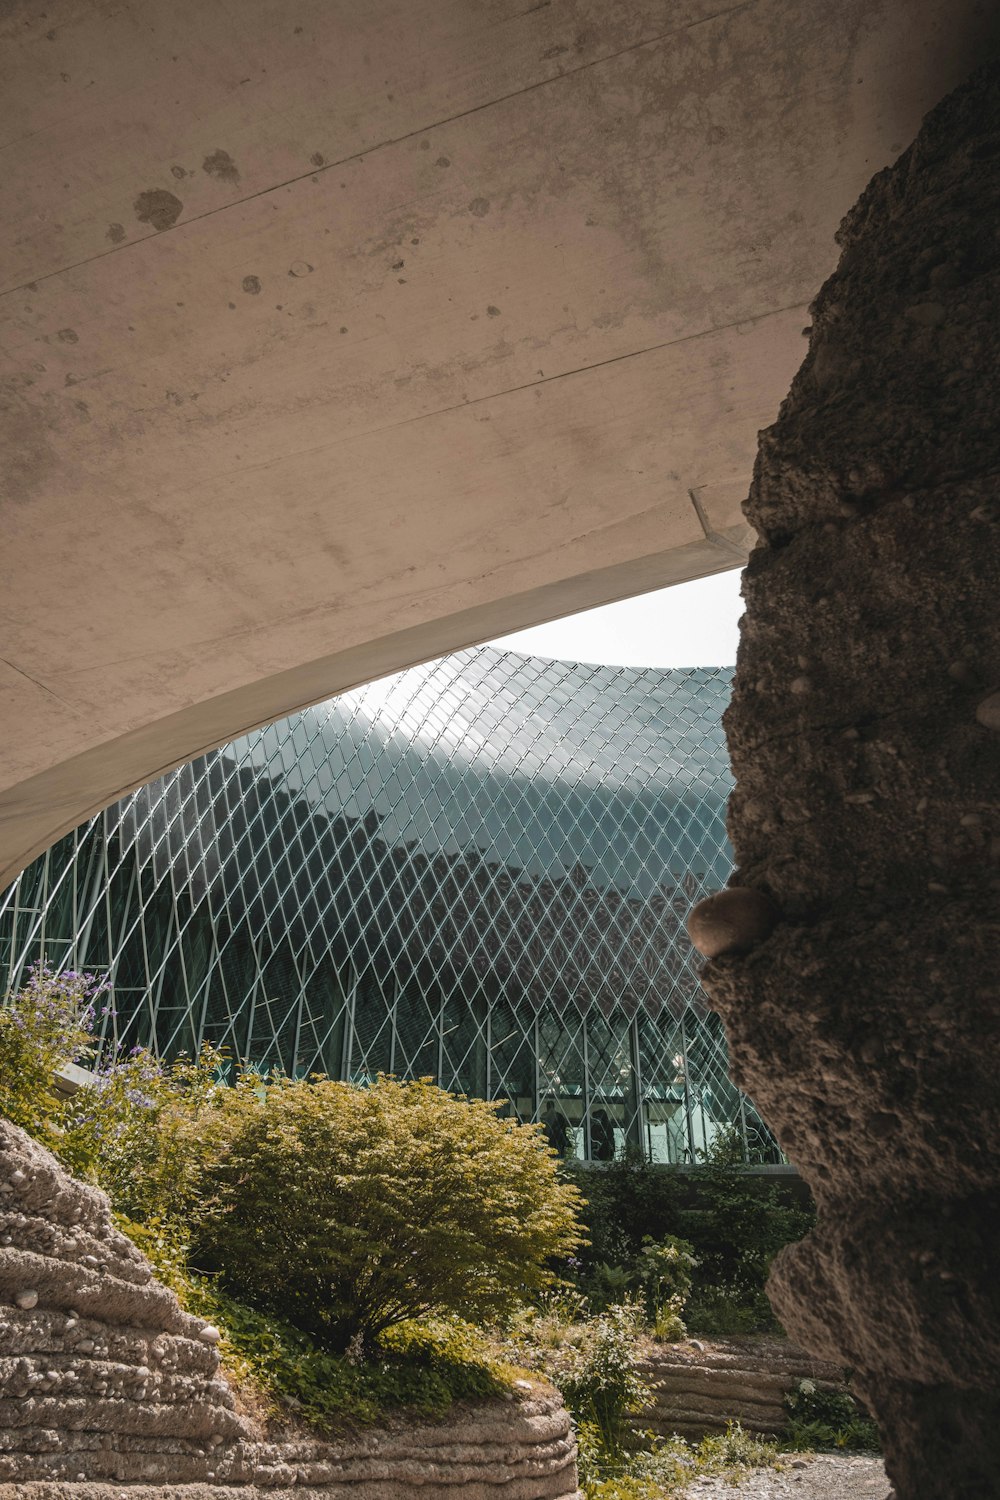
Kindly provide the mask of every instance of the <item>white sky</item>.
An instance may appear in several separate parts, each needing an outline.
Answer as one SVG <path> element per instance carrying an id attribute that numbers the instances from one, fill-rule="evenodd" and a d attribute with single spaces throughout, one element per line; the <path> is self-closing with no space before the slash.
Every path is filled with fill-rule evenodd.
<path id="1" fill-rule="evenodd" d="M 591 610 L 498 639 L 490 643 L 499 648 L 553 658 L 603 664 L 642 667 L 696 667 L 734 665 L 740 617 L 744 611 L 740 593 L 741 570 L 737 569 Z"/>

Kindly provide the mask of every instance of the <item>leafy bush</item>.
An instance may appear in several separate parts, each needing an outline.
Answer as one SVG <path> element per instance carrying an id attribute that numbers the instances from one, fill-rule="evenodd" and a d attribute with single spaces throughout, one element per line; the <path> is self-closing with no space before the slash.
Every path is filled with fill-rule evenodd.
<path id="1" fill-rule="evenodd" d="M 643 1237 L 640 1249 L 628 1266 L 593 1265 L 582 1281 L 581 1289 L 591 1310 L 602 1311 L 621 1304 L 636 1295 L 642 1299 L 648 1325 L 661 1340 L 674 1341 L 684 1337 L 686 1330 L 682 1315 L 686 1298 L 691 1284 L 691 1274 L 697 1262 L 688 1243 L 671 1235 L 657 1241 L 648 1235 Z"/>
<path id="2" fill-rule="evenodd" d="M 604 1262 L 593 1264 L 581 1281 L 581 1291 L 589 1307 L 595 1311 L 602 1311 L 625 1300 L 635 1284 L 634 1270 L 621 1265 L 610 1265 Z"/>
<path id="3" fill-rule="evenodd" d="M 583 1213 L 591 1247 L 581 1253 L 580 1285 L 598 1307 L 634 1284 L 646 1236 L 662 1242 L 678 1235 L 688 1244 L 696 1260 L 684 1318 L 690 1328 L 701 1332 L 738 1333 L 778 1329 L 764 1289 L 771 1260 L 783 1245 L 801 1238 L 812 1224 L 812 1214 L 791 1198 L 785 1185 L 750 1176 L 738 1160 L 732 1136 L 722 1132 L 702 1165 L 681 1171 L 650 1165 L 639 1157 L 627 1156 L 599 1169 L 577 1169 L 574 1175 L 586 1201 Z"/>
<path id="4" fill-rule="evenodd" d="M 577 1431 L 581 1457 L 580 1480 L 586 1500 L 665 1500 L 669 1496 L 687 1492 L 692 1480 L 717 1475 L 734 1485 L 744 1478 L 748 1470 L 765 1467 L 782 1468 L 782 1455 L 777 1445 L 746 1432 L 739 1422 L 732 1422 L 724 1434 L 709 1435 L 693 1446 L 677 1436 L 665 1440 L 646 1433 L 647 1445 L 611 1459 L 600 1443 L 600 1436 L 595 1428 L 582 1427 Z"/>
<path id="5" fill-rule="evenodd" d="M 456 1400 L 489 1397 L 508 1390 L 518 1371 L 502 1363 L 481 1332 L 458 1318 L 399 1321 L 369 1341 L 366 1361 L 333 1350 L 287 1320 L 247 1305 L 190 1267 L 190 1245 L 203 1209 L 221 1210 L 204 1192 L 205 1181 L 232 1145 L 251 1150 L 254 1121 L 282 1134 L 285 1163 L 295 1170 L 309 1159 L 308 1185 L 322 1179 L 329 1159 L 314 1155 L 331 1143 L 309 1122 L 311 1109 L 300 1110 L 298 1123 L 309 1127 L 297 1138 L 292 1099 L 313 1096 L 311 1087 L 265 1080 L 248 1070 L 231 1087 L 221 1082 L 225 1059 L 208 1047 L 197 1060 L 164 1065 L 140 1048 L 104 1059 L 70 1099 L 53 1087 L 52 1074 L 68 1062 L 93 1058 L 96 1015 L 107 985 L 91 975 L 56 974 L 41 964 L 0 1016 L 0 1111 L 53 1149 L 70 1170 L 108 1190 L 117 1224 L 135 1241 L 184 1306 L 221 1327 L 223 1363 L 257 1409 L 283 1422 L 292 1417 L 325 1434 L 349 1422 L 374 1422 L 396 1407 L 439 1416 Z M 354 1106 L 355 1137 L 343 1142 L 338 1182 L 350 1185 L 359 1222 L 337 1224 L 355 1256 L 367 1241 L 373 1270 L 365 1294 L 378 1282 L 405 1287 L 427 1271 L 421 1255 L 449 1248 L 454 1300 L 489 1306 L 553 1279 L 543 1260 L 549 1251 L 563 1256 L 577 1244 L 574 1190 L 556 1181 L 554 1162 L 535 1132 L 499 1122 L 493 1107 L 467 1105 L 427 1086 L 397 1086 L 384 1079 L 367 1109 L 362 1092 L 337 1085 L 316 1086 L 316 1101 L 336 1090 Z M 405 1275 L 392 1282 L 392 1256 L 405 1257 Z M 388 1250 L 372 1237 L 374 1224 L 388 1237 Z M 266 1200 L 268 1184 L 257 1179 L 253 1191 Z"/>
<path id="6" fill-rule="evenodd" d="M 800 1239 L 813 1224 L 813 1215 L 788 1198 L 777 1183 L 764 1183 L 748 1174 L 736 1159 L 731 1137 L 722 1133 L 703 1163 L 686 1174 L 691 1198 L 677 1210 L 676 1231 L 692 1242 L 699 1261 L 697 1288 L 723 1290 L 732 1303 L 755 1310 L 764 1326 L 776 1327 L 764 1291 L 770 1264 L 782 1246 Z"/>
<path id="7" fill-rule="evenodd" d="M 627 1151 L 624 1155 L 599 1168 L 566 1166 L 564 1170 L 572 1174 L 585 1200 L 583 1215 L 590 1245 L 581 1253 L 584 1277 L 597 1265 L 631 1266 L 646 1234 L 656 1238 L 675 1232 L 675 1217 L 683 1194 L 677 1174 L 651 1165 L 637 1152 Z"/>
<path id="8" fill-rule="evenodd" d="M 202 1186 L 208 1203 L 196 1236 L 196 1264 L 220 1272 L 228 1289 L 254 1305 L 275 1313 L 334 1348 L 371 1350 L 384 1330 L 417 1316 L 459 1310 L 475 1318 L 495 1317 L 555 1279 L 547 1261 L 568 1254 L 579 1242 L 576 1189 L 558 1178 L 556 1161 L 537 1130 L 497 1116 L 499 1105 L 453 1097 L 424 1080 L 405 1084 L 383 1076 L 366 1090 L 325 1079 L 305 1083 L 283 1080 L 235 1091 L 226 1105 L 225 1141 L 219 1161 L 207 1166 Z"/>
<path id="9" fill-rule="evenodd" d="M 686 1307 L 686 1322 L 695 1333 L 722 1336 L 743 1335 L 773 1330 L 778 1326 L 763 1291 L 747 1296 L 747 1292 L 736 1293 L 724 1287 L 702 1286 L 693 1293 Z"/>
<path id="10" fill-rule="evenodd" d="M 570 1318 L 562 1316 L 564 1299 L 542 1299 L 542 1304 L 524 1309 L 513 1322 L 504 1351 L 508 1360 L 538 1371 L 559 1388 L 577 1426 L 581 1473 L 606 1478 L 611 1471 L 618 1472 L 625 1457 L 625 1443 L 630 1431 L 627 1419 L 649 1404 L 653 1389 L 640 1374 L 640 1337 L 644 1311 L 639 1301 L 627 1301 L 590 1316 L 578 1303 L 572 1305 Z"/>
<path id="11" fill-rule="evenodd" d="M 57 975 L 43 962 L 32 969 L 22 990 L 0 1011 L 0 1113 L 42 1141 L 77 1176 L 95 1183 L 107 1191 L 116 1211 L 134 1221 L 185 1222 L 198 1202 L 196 1179 L 202 1163 L 213 1147 L 210 1119 L 228 1092 L 219 1082 L 223 1054 L 207 1046 L 196 1061 L 181 1059 L 167 1067 L 142 1048 L 106 1055 L 90 1072 L 91 1080 L 68 1096 L 56 1088 L 53 1076 L 71 1062 L 93 1062 L 98 1017 L 110 1011 L 107 980 L 69 970 Z"/>
<path id="12" fill-rule="evenodd" d="M 779 1450 L 776 1443 L 745 1431 L 739 1421 L 729 1422 L 725 1434 L 709 1434 L 702 1438 L 697 1447 L 698 1458 L 704 1466 L 723 1472 L 780 1464 Z"/>
<path id="13" fill-rule="evenodd" d="M 784 1405 L 789 1414 L 785 1446 L 797 1449 L 832 1451 L 847 1449 L 874 1452 L 880 1452 L 880 1442 L 877 1427 L 857 1401 L 848 1393 L 818 1386 L 814 1381 L 806 1379 L 799 1382 L 797 1388 L 786 1396 Z"/>
<path id="14" fill-rule="evenodd" d="M 517 1372 L 502 1363 L 481 1332 L 458 1319 L 401 1324 L 384 1335 L 372 1359 L 363 1363 L 332 1352 L 286 1321 L 248 1307 L 220 1290 L 213 1280 L 189 1271 L 175 1228 L 158 1221 L 142 1224 L 119 1218 L 119 1226 L 139 1245 L 164 1283 L 170 1286 L 186 1309 L 217 1324 L 222 1334 L 220 1349 L 225 1369 L 258 1402 L 264 1397 L 267 1415 L 277 1420 L 293 1418 L 326 1435 L 351 1423 L 369 1424 L 382 1419 L 387 1411 L 403 1408 L 428 1416 L 441 1416 L 456 1400 L 492 1397 L 507 1391 Z"/>
<path id="15" fill-rule="evenodd" d="M 578 1469 L 580 1485 L 586 1500 L 663 1500 L 664 1492 L 660 1478 L 643 1475 L 638 1472 L 637 1454 L 625 1453 L 612 1457 L 608 1454 L 599 1427 L 594 1422 L 578 1422 L 576 1428 L 578 1455 Z"/>
<path id="16" fill-rule="evenodd" d="M 685 1336 L 686 1328 L 682 1315 L 691 1284 L 692 1273 L 698 1264 L 689 1243 L 674 1236 L 657 1241 L 645 1235 L 636 1263 L 635 1276 L 644 1298 L 647 1318 L 657 1338 L 665 1342 L 677 1341 Z"/>
<path id="17" fill-rule="evenodd" d="M 636 1260 L 636 1273 L 646 1299 L 648 1315 L 652 1318 L 657 1308 L 668 1298 L 679 1297 L 683 1303 L 690 1291 L 693 1271 L 698 1265 L 691 1244 L 675 1236 L 668 1236 L 658 1241 L 647 1235 L 643 1237 L 641 1248 Z"/>
<path id="18" fill-rule="evenodd" d="M 200 1202 L 199 1178 L 206 1161 L 219 1149 L 224 1107 L 231 1091 L 219 1078 L 225 1060 L 220 1052 L 207 1045 L 195 1061 L 181 1057 L 168 1067 L 141 1048 L 134 1048 L 125 1056 L 113 1054 L 96 1069 L 93 1082 L 79 1089 L 65 1104 L 61 1118 L 63 1134 L 58 1153 L 75 1174 L 95 1181 L 107 1192 L 116 1211 L 135 1221 L 157 1220 L 190 1226 Z"/>

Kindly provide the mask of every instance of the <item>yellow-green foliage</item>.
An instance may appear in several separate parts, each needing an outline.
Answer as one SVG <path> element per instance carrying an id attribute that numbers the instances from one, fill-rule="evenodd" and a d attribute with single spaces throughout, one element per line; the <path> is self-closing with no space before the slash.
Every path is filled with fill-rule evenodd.
<path id="1" fill-rule="evenodd" d="M 785 1440 L 785 1447 L 804 1450 L 835 1451 L 847 1449 L 880 1452 L 880 1441 L 877 1427 L 853 1396 L 844 1391 L 831 1390 L 805 1378 L 799 1382 L 796 1389 L 786 1395 L 784 1403 L 789 1416 Z"/>
<path id="2" fill-rule="evenodd" d="M 628 1418 L 640 1412 L 649 1402 L 653 1390 L 639 1372 L 638 1342 L 642 1319 L 641 1308 L 635 1302 L 612 1306 L 583 1325 L 581 1338 L 565 1347 L 557 1376 L 559 1387 L 576 1421 L 596 1424 L 605 1453 L 612 1458 L 621 1455 L 629 1435 Z"/>
<path id="3" fill-rule="evenodd" d="M 651 1438 L 649 1446 L 617 1459 L 595 1441 L 596 1433 L 585 1426 L 580 1429 L 581 1465 L 581 1484 L 586 1500 L 663 1500 L 674 1494 L 687 1494 L 692 1481 L 703 1476 L 718 1476 L 735 1485 L 744 1478 L 748 1470 L 766 1467 L 782 1469 L 783 1461 L 777 1445 L 746 1432 L 738 1422 L 730 1423 L 725 1434 L 707 1436 L 693 1447 L 677 1436 L 667 1439 Z"/>
<path id="4" fill-rule="evenodd" d="M 335 1354 L 286 1321 L 237 1302 L 210 1279 L 189 1271 L 175 1228 L 157 1220 L 142 1224 L 119 1217 L 118 1226 L 141 1247 L 162 1281 L 174 1291 L 185 1309 L 214 1323 L 222 1333 L 220 1351 L 227 1374 L 278 1420 L 293 1417 L 325 1435 L 349 1425 L 378 1422 L 390 1411 L 401 1409 L 432 1417 L 443 1415 L 455 1400 L 494 1397 L 508 1391 L 519 1372 L 499 1359 L 496 1351 L 479 1330 L 458 1318 L 432 1319 L 400 1324 L 385 1333 L 366 1362 Z"/>
<path id="5" fill-rule="evenodd" d="M 196 1183 L 203 1162 L 218 1149 L 216 1138 L 231 1090 L 219 1081 L 224 1057 L 208 1045 L 195 1061 L 182 1058 L 166 1066 L 141 1047 L 107 1053 L 94 1065 L 99 1017 L 112 1009 L 106 980 L 69 970 L 56 975 L 43 961 L 29 972 L 26 983 L 0 1010 L 0 1114 L 42 1141 L 76 1176 L 100 1185 L 108 1194 L 116 1211 L 139 1223 L 148 1220 L 186 1226 L 201 1201 Z M 86 1063 L 91 1080 L 68 1097 L 55 1087 L 55 1074 L 68 1063 Z"/>
<path id="6" fill-rule="evenodd" d="M 197 1060 L 163 1065 L 140 1047 L 103 1058 L 89 1083 L 68 1099 L 52 1086 L 55 1069 L 94 1057 L 97 1011 L 108 986 L 90 975 L 56 975 L 42 964 L 0 1015 L 0 1112 L 54 1149 L 71 1171 L 107 1190 L 117 1220 L 188 1309 L 219 1325 L 226 1369 L 279 1416 L 293 1415 L 324 1433 L 347 1422 L 374 1421 L 395 1407 L 440 1415 L 453 1400 L 498 1395 L 518 1376 L 477 1329 L 449 1311 L 457 1308 L 476 1316 L 501 1310 L 553 1280 L 545 1262 L 577 1246 L 577 1190 L 559 1181 L 555 1159 L 536 1130 L 498 1118 L 498 1107 L 451 1097 L 427 1083 L 399 1084 L 385 1078 L 368 1091 L 320 1079 L 301 1084 L 238 1071 L 233 1085 L 224 1084 L 225 1058 L 208 1047 Z M 218 1275 L 210 1278 L 192 1269 L 191 1244 L 198 1244 Z"/>
<path id="7" fill-rule="evenodd" d="M 576 1217 L 579 1193 L 557 1175 L 557 1162 L 537 1130 L 498 1116 L 499 1105 L 451 1096 L 425 1080 L 405 1083 L 384 1077 L 367 1089 L 325 1079 L 297 1082 L 282 1080 L 233 1092 L 227 1104 L 221 1155 L 206 1166 L 201 1186 L 208 1206 L 196 1228 L 195 1262 L 221 1273 L 229 1291 L 258 1307 L 278 1314 L 337 1349 L 371 1348 L 384 1329 L 422 1314 L 457 1311 L 476 1319 L 504 1313 L 526 1295 L 553 1282 L 549 1259 L 567 1255 L 581 1242 Z"/>

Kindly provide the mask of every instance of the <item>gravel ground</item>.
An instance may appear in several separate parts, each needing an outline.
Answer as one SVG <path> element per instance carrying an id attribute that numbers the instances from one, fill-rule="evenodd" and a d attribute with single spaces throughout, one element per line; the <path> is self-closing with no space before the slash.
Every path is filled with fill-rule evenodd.
<path id="1" fill-rule="evenodd" d="M 811 1460 L 789 1459 L 789 1466 L 780 1472 L 768 1469 L 757 1470 L 735 1487 L 718 1478 L 700 1478 L 686 1490 L 687 1500 L 886 1500 L 890 1490 L 881 1459 L 871 1457 L 853 1457 L 838 1455 L 821 1455 Z"/>

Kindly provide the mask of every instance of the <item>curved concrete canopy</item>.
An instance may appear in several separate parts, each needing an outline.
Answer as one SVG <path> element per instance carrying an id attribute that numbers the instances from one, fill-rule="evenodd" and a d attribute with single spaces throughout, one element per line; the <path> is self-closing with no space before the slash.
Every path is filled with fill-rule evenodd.
<path id="1" fill-rule="evenodd" d="M 0 885 L 58 834 L 130 787 L 250 727 L 375 675 L 544 618 L 734 565 L 747 543 L 742 513 L 758 428 L 771 420 L 800 359 L 807 304 L 834 262 L 833 229 L 871 175 L 907 145 L 925 109 L 962 78 L 995 36 L 994 8 L 971 0 L 745 0 L 538 0 L 241 0 L 47 0 L 46 10 L 14 0 L 0 22 L 5 167 L 0 184 L 4 467 L 0 791 Z"/>

